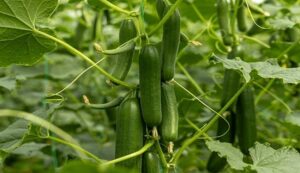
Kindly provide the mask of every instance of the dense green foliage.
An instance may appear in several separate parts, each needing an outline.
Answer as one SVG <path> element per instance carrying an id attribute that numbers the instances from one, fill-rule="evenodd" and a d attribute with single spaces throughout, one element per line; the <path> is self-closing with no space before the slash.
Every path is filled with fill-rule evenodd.
<path id="1" fill-rule="evenodd" d="M 0 0 L 0 172 L 9 173 L 51 173 L 55 172 L 62 173 L 126 173 L 186 173 L 219 172 L 298 173 L 300 169 L 300 108 L 299 104 L 300 62 L 299 36 L 300 8 L 300 0 L 205 0 L 130 0 L 126 1 L 110 0 Z"/>

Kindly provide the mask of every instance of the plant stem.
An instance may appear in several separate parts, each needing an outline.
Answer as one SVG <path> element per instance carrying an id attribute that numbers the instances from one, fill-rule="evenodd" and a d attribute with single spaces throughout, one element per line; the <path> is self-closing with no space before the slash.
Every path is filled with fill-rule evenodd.
<path id="1" fill-rule="evenodd" d="M 260 92 L 256 97 L 255 101 L 255 105 L 257 105 L 261 98 L 266 92 L 267 91 L 268 91 L 270 87 L 271 87 L 275 80 L 276 79 L 271 79 L 268 83 Z"/>
<path id="2" fill-rule="evenodd" d="M 21 118 L 27 120 L 44 128 L 54 133 L 66 141 L 75 145 L 78 145 L 78 142 L 69 134 L 48 121 L 41 118 L 30 113 L 15 110 L 5 109 L 0 109 L 0 117 L 14 117 Z M 86 158 L 84 157 L 86 156 L 79 152 L 77 152 L 78 154 L 81 158 Z"/>
<path id="3" fill-rule="evenodd" d="M 138 156 L 144 153 L 145 152 L 154 145 L 155 141 L 153 140 L 150 141 L 146 144 L 139 150 L 135 152 L 124 156 L 110 161 L 108 161 L 98 166 L 101 166 L 99 167 L 106 166 L 113 165 L 113 164 L 124 161 L 125 160 Z"/>
<path id="4" fill-rule="evenodd" d="M 199 131 L 201 131 L 201 129 L 189 119 L 186 117 L 185 118 L 186 122 L 192 127 L 196 130 Z M 203 132 L 203 137 L 204 135 L 205 139 L 209 139 L 207 140 L 211 141 L 214 139 L 207 134 L 208 133 Z"/>
<path id="5" fill-rule="evenodd" d="M 106 0 L 99 0 L 99 1 L 112 9 L 119 12 L 123 13 L 127 15 L 131 15 L 133 12 L 128 11 L 121 8 L 117 6 Z"/>
<path id="6" fill-rule="evenodd" d="M 158 140 L 156 140 L 155 145 L 155 147 L 158 153 L 162 163 L 162 165 L 164 168 L 168 168 L 168 164 L 163 153 L 162 149 L 161 148 Z"/>
<path id="7" fill-rule="evenodd" d="M 48 136 L 44 138 L 48 139 L 64 144 L 69 146 L 74 149 L 83 153 L 92 158 L 99 163 L 101 163 L 105 162 L 105 161 L 99 158 L 93 154 L 79 146 L 72 143 L 70 143 L 61 139 L 51 136 Z"/>
<path id="8" fill-rule="evenodd" d="M 149 37 L 153 35 L 156 31 L 158 31 L 159 28 L 162 27 L 162 26 L 171 16 L 179 5 L 183 0 L 177 0 L 168 11 L 160 21 L 155 27 L 152 31 L 150 31 L 148 35 Z"/>
<path id="9" fill-rule="evenodd" d="M 242 35 L 241 37 L 255 42 L 266 48 L 270 48 L 270 46 L 260 40 L 256 39 L 256 38 L 245 35 Z"/>
<path id="10" fill-rule="evenodd" d="M 201 89 L 197 83 L 192 77 L 189 73 L 183 66 L 180 62 L 175 63 L 177 64 L 179 68 L 184 74 L 188 79 L 194 87 L 201 95 L 205 95 L 204 91 Z"/>
<path id="11" fill-rule="evenodd" d="M 44 32 L 37 30 L 33 30 L 34 33 L 38 34 L 47 38 L 54 41 L 54 42 L 58 43 L 64 47 L 71 53 L 78 56 L 90 64 L 94 66 L 104 75 L 112 81 L 125 87 L 131 89 L 135 88 L 136 87 L 132 85 L 118 79 L 114 77 L 103 69 L 97 65 L 97 64 L 84 54 L 78 50 L 67 43 L 59 39 Z"/>
<path id="12" fill-rule="evenodd" d="M 210 128 L 214 125 L 214 124 L 220 117 L 219 115 L 223 114 L 234 102 L 237 98 L 242 92 L 246 87 L 249 84 L 245 83 L 244 84 L 235 94 L 225 105 L 208 123 L 203 126 L 201 131 L 196 132 L 192 137 L 184 141 L 184 142 L 181 148 L 179 149 L 171 160 L 171 163 L 176 164 L 176 163 L 186 148 L 195 141 L 202 135 Z"/>

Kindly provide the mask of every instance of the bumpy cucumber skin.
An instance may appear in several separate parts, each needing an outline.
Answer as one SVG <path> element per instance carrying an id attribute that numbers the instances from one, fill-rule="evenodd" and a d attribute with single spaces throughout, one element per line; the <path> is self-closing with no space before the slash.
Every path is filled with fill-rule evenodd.
<path id="1" fill-rule="evenodd" d="M 236 109 L 237 109 L 237 133 L 239 144 L 241 151 L 245 154 L 249 154 L 249 148 L 253 147 L 256 140 L 257 131 L 256 128 L 255 106 L 254 101 L 254 93 L 252 88 L 251 87 L 247 87 L 241 94 L 238 98 Z"/>
<path id="2" fill-rule="evenodd" d="M 168 142 L 172 141 L 176 141 L 178 136 L 178 119 L 179 119 L 177 106 L 177 102 L 173 83 L 163 83 L 162 86 L 162 123 L 160 128 L 162 137 L 163 140 Z"/>
<path id="3" fill-rule="evenodd" d="M 143 169 L 142 173 L 160 173 L 161 169 L 161 165 L 160 160 L 158 154 L 155 153 L 151 151 L 149 151 L 143 154 Z"/>
<path id="4" fill-rule="evenodd" d="M 124 53 L 117 55 L 116 60 L 117 58 L 116 63 L 112 73 L 113 76 L 121 80 L 124 80 L 126 77 L 130 69 L 132 62 L 134 51 L 134 47 L 133 49 Z M 131 19 L 126 19 L 122 21 L 119 34 L 119 43 L 120 45 L 136 37 L 137 35 L 137 30 L 133 20 Z"/>
<path id="5" fill-rule="evenodd" d="M 229 9 L 227 0 L 217 0 L 217 15 L 219 26 L 220 28 L 223 41 L 224 44 L 227 45 L 227 46 L 232 45 L 233 40 L 230 34 L 229 19 Z"/>
<path id="6" fill-rule="evenodd" d="M 243 1 L 245 0 L 238 0 L 238 3 L 239 7 L 238 5 L 237 16 L 237 22 L 239 31 L 244 32 L 247 30 L 246 17 L 244 4 Z"/>
<path id="7" fill-rule="evenodd" d="M 223 86 L 223 93 L 221 101 L 221 107 L 223 107 L 232 97 L 238 90 L 240 86 L 240 76 L 237 71 L 231 70 L 225 70 Z M 236 129 L 235 124 L 235 114 L 233 110 L 234 104 L 227 110 L 230 114 L 226 118 L 230 125 L 230 129 L 228 133 L 224 136 L 223 136 L 217 139 L 221 141 L 222 142 L 226 142 L 233 143 Z M 214 151 L 211 155 L 207 164 L 207 170 L 211 172 L 218 172 L 222 170 L 225 166 L 227 164 L 226 159 L 222 158 L 220 158 Z M 217 136 L 221 135 L 227 130 L 228 126 L 228 125 L 223 119 L 219 119 L 218 121 L 217 132 Z M 236 57 L 238 55 L 238 51 L 236 47 L 233 47 L 232 51 L 228 54 L 228 59 L 232 59 Z"/>
<path id="8" fill-rule="evenodd" d="M 179 49 L 180 41 L 180 15 L 178 10 L 175 10 L 175 11 L 171 17 L 167 20 L 163 27 L 162 51 L 162 80 L 165 81 L 169 81 L 174 78 L 175 70 L 175 66 L 177 54 Z M 170 7 L 167 6 L 164 11 L 164 14 L 166 14 Z"/>
<path id="9" fill-rule="evenodd" d="M 140 107 L 138 100 L 136 97 L 133 96 L 128 98 L 120 105 L 116 119 L 116 140 L 115 157 L 117 158 L 135 152 L 143 147 L 143 131 L 144 131 L 142 118 L 141 114 Z M 124 161 L 117 164 L 117 166 L 124 167 L 133 170 L 137 172 L 141 172 L 142 166 L 142 157 L 138 156 Z"/>
<path id="10" fill-rule="evenodd" d="M 157 48 L 153 45 L 148 44 L 143 47 L 140 54 L 139 59 L 139 69 L 140 91 L 140 98 L 142 111 L 144 120 L 148 127 L 152 127 L 160 125 L 162 120 L 161 99 L 161 60 Z"/>

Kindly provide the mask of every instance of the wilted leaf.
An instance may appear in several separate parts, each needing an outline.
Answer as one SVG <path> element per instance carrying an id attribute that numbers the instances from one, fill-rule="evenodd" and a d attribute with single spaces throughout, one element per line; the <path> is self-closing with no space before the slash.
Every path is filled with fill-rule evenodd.
<path id="1" fill-rule="evenodd" d="M 217 152 L 220 157 L 224 157 L 228 160 L 227 161 L 231 168 L 238 170 L 242 170 L 249 165 L 243 161 L 243 155 L 240 150 L 232 146 L 232 144 L 223 142 L 215 141 L 207 141 L 206 144 L 211 151 Z"/>
<path id="2" fill-rule="evenodd" d="M 290 148 L 284 147 L 280 149 L 276 150 L 268 146 L 258 143 L 256 143 L 254 147 L 250 149 L 250 154 L 253 160 L 253 165 L 251 165 L 251 169 L 255 170 L 259 173 L 281 173 L 285 172 L 292 173 L 298 173 L 300 169 L 300 154 L 295 150 Z"/>

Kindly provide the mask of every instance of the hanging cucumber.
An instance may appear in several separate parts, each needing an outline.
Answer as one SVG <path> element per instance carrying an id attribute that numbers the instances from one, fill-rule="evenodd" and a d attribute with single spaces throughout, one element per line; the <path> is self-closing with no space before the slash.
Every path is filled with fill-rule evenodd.
<path id="1" fill-rule="evenodd" d="M 156 153 L 152 151 L 149 151 L 143 154 L 143 171 L 141 172 L 146 173 L 159 173 L 162 168 L 161 167 L 160 159 L 157 153 Z"/>
<path id="2" fill-rule="evenodd" d="M 118 79 L 123 80 L 125 79 L 128 73 L 131 66 L 134 52 L 135 42 L 134 45 L 130 50 L 117 56 L 116 64 L 113 70 L 112 75 Z M 137 30 L 133 20 L 131 19 L 127 19 L 123 20 L 120 27 L 119 38 L 119 44 L 121 45 L 137 36 Z"/>
<path id="3" fill-rule="evenodd" d="M 227 70 L 229 69 L 225 70 L 223 86 L 223 93 L 221 101 L 221 107 L 223 107 L 232 97 L 238 90 L 240 86 L 240 77 L 239 73 L 233 70 Z M 230 126 L 230 130 L 229 131 L 226 135 L 219 138 L 217 139 L 223 142 L 227 142 L 232 143 L 234 142 L 235 130 L 235 114 L 233 111 L 233 106 L 232 106 L 227 110 L 229 114 L 226 118 Z M 227 164 L 226 159 L 222 158 L 220 158 L 214 151 L 211 155 L 207 164 L 207 170 L 211 172 L 218 172 L 222 170 L 225 166 Z M 220 118 L 218 121 L 217 132 L 217 136 L 222 135 L 228 129 L 228 125 L 224 120 Z M 233 47 L 231 52 L 228 55 L 228 59 L 232 59 L 236 57 L 238 53 L 237 48 Z"/>
<path id="4" fill-rule="evenodd" d="M 299 32 L 297 27 L 295 26 L 292 28 L 288 28 L 284 30 L 286 31 L 284 31 L 286 36 L 285 39 L 286 41 L 291 42 L 295 42 L 299 40 Z"/>
<path id="5" fill-rule="evenodd" d="M 221 33 L 223 41 L 224 44 L 230 46 L 228 45 L 232 45 L 233 40 L 231 35 L 230 33 L 230 29 L 229 24 L 230 26 L 229 17 L 229 6 L 227 0 L 217 0 L 217 17 Z"/>
<path id="6" fill-rule="evenodd" d="M 171 142 L 177 140 L 178 134 L 178 119 L 179 119 L 178 115 L 177 102 L 173 83 L 163 83 L 162 86 L 162 113 L 163 117 L 162 118 L 162 122 L 161 127 L 160 125 L 162 139 L 167 142 Z"/>
<path id="7" fill-rule="evenodd" d="M 246 17 L 244 4 L 244 0 L 238 0 L 237 4 L 238 2 L 237 17 L 237 22 L 239 31 L 244 32 L 247 30 Z"/>
<path id="8" fill-rule="evenodd" d="M 143 123 L 139 105 L 139 102 L 135 94 L 135 93 L 130 96 L 120 105 L 116 119 L 116 140 L 115 157 L 118 158 L 127 155 L 136 151 L 143 147 Z M 141 172 L 142 164 L 142 156 L 138 156 L 133 158 L 123 161 L 117 164 L 117 166 L 124 167 L 128 168 L 137 172 Z"/>
<path id="9" fill-rule="evenodd" d="M 253 147 L 256 140 L 256 124 L 255 111 L 254 94 L 253 90 L 251 87 L 247 87 L 241 94 L 238 98 L 237 105 L 236 104 L 237 116 L 237 132 L 239 144 L 241 151 L 245 154 L 249 154 L 249 148 Z"/>
<path id="10" fill-rule="evenodd" d="M 140 90 L 140 94 L 141 106 L 144 120 L 148 127 L 152 127 L 160 125 L 162 119 L 161 104 L 161 62 L 159 54 L 156 47 L 153 45 L 148 44 L 143 47 L 140 53 L 139 60 L 139 70 Z"/>
<path id="11" fill-rule="evenodd" d="M 162 49 L 162 80 L 165 81 L 169 81 L 173 79 L 175 71 L 175 64 L 180 42 L 180 15 L 178 10 L 175 10 L 175 11 L 172 15 L 166 22 L 163 26 L 163 30 Z M 170 6 L 166 6 L 164 10 L 164 14 L 166 14 L 170 8 Z"/>

